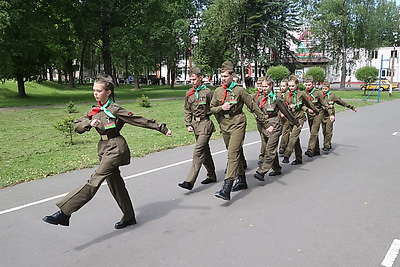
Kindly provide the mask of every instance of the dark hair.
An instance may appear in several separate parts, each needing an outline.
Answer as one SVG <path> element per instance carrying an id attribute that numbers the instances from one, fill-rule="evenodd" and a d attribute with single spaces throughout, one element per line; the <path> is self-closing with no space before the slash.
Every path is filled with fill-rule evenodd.
<path id="1" fill-rule="evenodd" d="M 101 84 L 104 86 L 105 90 L 110 90 L 111 92 L 110 98 L 111 96 L 114 101 L 115 101 L 114 90 L 114 83 L 112 78 L 110 75 L 104 74 L 106 75 L 98 75 L 95 80 L 95 83 Z"/>

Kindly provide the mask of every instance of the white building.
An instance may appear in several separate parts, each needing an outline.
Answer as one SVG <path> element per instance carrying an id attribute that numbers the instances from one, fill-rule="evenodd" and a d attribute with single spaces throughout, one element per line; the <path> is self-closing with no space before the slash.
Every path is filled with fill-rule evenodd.
<path id="1" fill-rule="evenodd" d="M 347 69 L 347 73 L 346 82 L 349 78 L 353 82 L 358 82 L 355 76 L 355 73 L 360 67 L 371 66 L 375 67 L 382 72 L 380 73 L 381 77 L 386 79 L 391 80 L 391 71 L 393 67 L 393 82 L 397 83 L 400 82 L 400 74 L 399 53 L 398 48 L 388 47 L 382 47 L 369 52 L 365 49 L 354 50 L 352 53 L 349 53 L 347 59 L 348 61 L 346 69 Z M 327 80 L 333 82 L 340 82 L 341 74 L 340 68 L 341 68 L 340 64 L 338 65 L 334 65 L 330 64 L 327 70 Z"/>

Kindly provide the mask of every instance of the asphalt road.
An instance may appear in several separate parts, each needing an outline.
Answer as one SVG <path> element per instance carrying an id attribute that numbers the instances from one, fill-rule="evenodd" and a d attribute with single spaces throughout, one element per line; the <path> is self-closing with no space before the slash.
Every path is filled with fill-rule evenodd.
<path id="1" fill-rule="evenodd" d="M 0 190 L 0 266 L 269 266 L 273 267 L 292 266 L 348 266 L 373 267 L 380 266 L 386 255 L 393 253 L 394 264 L 385 263 L 385 266 L 400 266 L 400 257 L 396 258 L 397 249 L 389 249 L 400 237 L 400 175 L 399 160 L 400 138 L 400 123 L 400 100 L 387 102 L 360 108 L 358 114 L 348 110 L 337 114 L 332 153 L 310 159 L 305 157 L 301 166 L 283 165 L 283 175 L 263 183 L 253 178 L 260 144 L 258 132 L 247 133 L 245 153 L 249 166 L 247 173 L 249 189 L 232 194 L 232 200 L 227 202 L 213 196 L 221 187 L 227 155 L 221 140 L 212 141 L 211 146 L 218 172 L 218 184 L 200 185 L 205 174 L 203 170 L 195 187 L 191 192 L 178 188 L 177 183 L 182 182 L 188 172 L 193 146 L 182 147 L 149 155 L 143 158 L 134 159 L 130 165 L 121 169 L 137 213 L 138 225 L 115 231 L 113 226 L 121 214 L 107 187 L 102 186 L 92 201 L 72 215 L 70 227 L 55 226 L 41 222 L 42 216 L 51 214 L 57 210 L 54 204 L 59 196 L 84 182 L 94 169 L 81 170 L 18 185 Z M 305 149 L 309 134 L 306 127 L 301 136 L 303 150 Z"/>

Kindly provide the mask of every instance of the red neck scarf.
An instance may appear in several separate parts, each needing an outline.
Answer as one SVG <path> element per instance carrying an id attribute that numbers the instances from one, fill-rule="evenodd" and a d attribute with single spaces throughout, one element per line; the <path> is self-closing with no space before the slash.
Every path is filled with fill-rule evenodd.
<path id="1" fill-rule="evenodd" d="M 232 89 L 237 85 L 237 83 L 233 81 L 229 86 L 230 87 L 226 86 L 228 85 L 222 84 L 222 86 L 225 90 L 224 91 L 223 97 L 221 101 L 224 102 L 226 100 L 227 92 L 228 91 L 230 91 L 232 94 L 233 96 L 234 94 Z"/>

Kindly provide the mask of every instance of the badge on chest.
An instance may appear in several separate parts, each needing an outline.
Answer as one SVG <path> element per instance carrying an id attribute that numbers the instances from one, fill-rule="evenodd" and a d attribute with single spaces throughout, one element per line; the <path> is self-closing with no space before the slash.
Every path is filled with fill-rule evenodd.
<path id="1" fill-rule="evenodd" d="M 108 117 L 107 122 L 108 123 L 104 124 L 104 129 L 111 129 L 116 127 L 115 121 L 112 120 L 111 121 Z"/>

